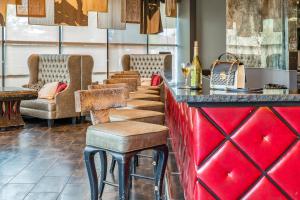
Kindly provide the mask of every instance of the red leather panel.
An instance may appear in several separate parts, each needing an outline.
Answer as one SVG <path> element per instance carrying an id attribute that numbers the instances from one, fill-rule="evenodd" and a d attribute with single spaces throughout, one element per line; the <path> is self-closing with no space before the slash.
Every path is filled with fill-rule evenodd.
<path id="1" fill-rule="evenodd" d="M 225 139 L 223 135 L 219 132 L 219 130 L 212 125 L 201 113 L 198 109 L 195 113 L 193 121 L 194 121 L 193 133 L 198 133 L 192 135 L 190 141 L 191 146 L 193 147 L 192 151 L 194 152 L 196 165 L 197 164 L 198 167 L 204 159 Z"/>
<path id="2" fill-rule="evenodd" d="M 300 125 L 299 121 L 300 117 L 300 107 L 275 107 L 277 108 L 273 108 L 293 127 L 299 134 L 300 132 Z"/>
<path id="3" fill-rule="evenodd" d="M 263 107 L 256 109 L 251 107 L 245 108 L 191 108 L 185 103 L 177 103 L 172 94 L 166 86 L 166 122 L 169 127 L 172 147 L 175 154 L 176 162 L 181 173 L 180 178 L 186 200 L 205 200 L 214 199 L 214 195 L 223 200 L 242 199 L 265 200 L 300 199 L 300 107 L 287 107 L 270 109 Z M 226 139 L 220 131 L 220 128 L 228 135 Z M 201 185 L 200 180 L 205 186 Z M 270 177 L 264 177 L 266 174 Z"/>
<path id="4" fill-rule="evenodd" d="M 280 161 L 269 173 L 272 178 L 294 199 L 300 199 L 300 142 L 298 142 L 296 146 L 292 148 L 292 150 L 281 160 Z"/>
<path id="5" fill-rule="evenodd" d="M 228 134 L 231 134 L 233 130 L 237 128 L 240 123 L 255 109 L 252 107 L 240 108 L 236 107 L 238 108 L 203 108 L 203 109 L 209 116 L 212 119 Z"/>
<path id="6" fill-rule="evenodd" d="M 230 200 L 239 198 L 246 189 L 252 184 L 256 181 L 261 174 L 258 169 L 255 168 L 253 164 L 248 161 L 229 141 L 222 148 L 222 149 L 215 154 L 198 172 L 198 177 L 222 199 L 226 200 Z"/>
<path id="7" fill-rule="evenodd" d="M 245 200 L 285 200 L 288 199 L 268 180 L 265 178 L 259 181 L 259 183 L 242 199 Z"/>
<path id="8" fill-rule="evenodd" d="M 197 181 L 195 185 L 195 194 L 194 199 L 197 200 L 203 199 L 204 200 L 215 200 L 215 199 L 209 192 L 208 193 L 206 189 L 202 187 L 198 181 Z"/>
<path id="9" fill-rule="evenodd" d="M 261 167 L 265 169 L 271 165 L 288 147 L 296 138 L 296 136 L 284 123 L 280 121 L 272 111 L 268 108 L 260 108 L 238 131 L 233 138 L 256 163 Z"/>

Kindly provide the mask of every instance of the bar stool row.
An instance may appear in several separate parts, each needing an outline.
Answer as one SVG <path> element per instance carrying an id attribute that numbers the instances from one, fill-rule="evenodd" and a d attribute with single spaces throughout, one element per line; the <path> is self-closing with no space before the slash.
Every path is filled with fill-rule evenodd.
<path id="1" fill-rule="evenodd" d="M 102 197 L 105 184 L 119 187 L 119 200 L 129 200 L 132 177 L 136 177 L 150 179 L 154 180 L 155 195 L 155 199 L 163 199 L 163 180 L 168 157 L 167 139 L 168 135 L 168 128 L 164 126 L 164 105 L 161 101 L 160 92 L 160 87 L 140 86 L 140 78 L 137 72 L 130 71 L 116 74 L 109 79 L 104 81 L 104 84 L 91 85 L 88 90 L 75 92 L 76 108 L 76 112 L 90 112 L 91 119 L 93 125 L 87 129 L 86 138 L 86 147 L 84 153 L 84 157 L 88 174 L 91 192 L 91 200 L 97 200 Z M 144 150 L 153 150 L 154 177 L 146 177 L 142 175 L 137 175 L 135 169 L 138 164 L 138 155 Z M 107 154 L 112 155 L 112 162 L 110 172 L 114 173 L 114 167 L 117 163 L 119 181 L 118 185 L 110 183 L 106 180 L 107 172 Z M 95 162 L 95 156 L 98 152 L 100 156 L 100 175 L 99 182 Z"/>

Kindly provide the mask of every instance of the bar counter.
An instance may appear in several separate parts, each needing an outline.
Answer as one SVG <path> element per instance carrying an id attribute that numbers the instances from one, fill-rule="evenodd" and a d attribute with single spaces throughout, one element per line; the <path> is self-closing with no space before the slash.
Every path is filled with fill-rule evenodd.
<path id="1" fill-rule="evenodd" d="M 285 90 L 266 90 L 262 93 L 237 93 L 209 90 L 208 80 L 204 80 L 204 91 L 196 91 L 179 89 L 179 84 L 172 83 L 165 78 L 165 89 L 166 119 L 170 132 L 171 141 L 180 175 L 180 179 L 186 200 L 197 200 L 220 199 L 224 200 L 243 199 L 300 199 L 300 98 L 300 94 Z"/>

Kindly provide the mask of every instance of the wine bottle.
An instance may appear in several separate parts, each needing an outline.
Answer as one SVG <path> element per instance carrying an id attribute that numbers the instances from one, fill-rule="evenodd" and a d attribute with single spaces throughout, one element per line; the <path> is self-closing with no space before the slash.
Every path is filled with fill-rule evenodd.
<path id="1" fill-rule="evenodd" d="M 194 43 L 194 55 L 192 63 L 191 76 L 191 89 L 199 90 L 202 89 L 202 67 L 199 59 L 199 55 L 198 51 L 199 51 L 198 43 L 196 40 Z"/>

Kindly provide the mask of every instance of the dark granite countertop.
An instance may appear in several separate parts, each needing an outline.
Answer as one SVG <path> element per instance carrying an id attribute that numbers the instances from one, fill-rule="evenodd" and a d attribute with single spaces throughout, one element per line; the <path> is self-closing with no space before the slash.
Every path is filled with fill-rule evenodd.
<path id="1" fill-rule="evenodd" d="M 172 82 L 165 78 L 165 82 L 167 86 L 171 91 L 175 99 L 179 102 L 187 102 L 190 106 L 199 107 L 212 107 L 235 106 L 290 106 L 295 105 L 300 106 L 300 93 L 297 91 L 291 91 L 283 89 L 265 89 L 260 91 L 250 92 L 233 92 L 217 90 L 211 90 L 209 87 L 209 79 L 204 77 L 203 82 L 203 87 L 202 91 L 193 90 L 187 89 L 179 89 L 184 84 L 180 83 L 176 83 Z"/>

